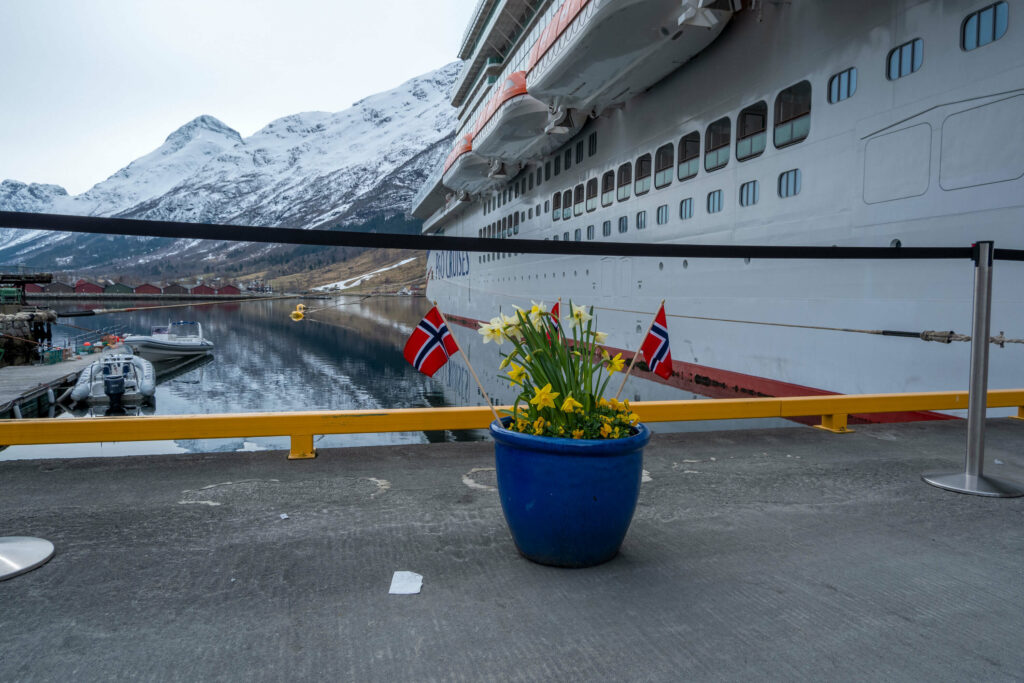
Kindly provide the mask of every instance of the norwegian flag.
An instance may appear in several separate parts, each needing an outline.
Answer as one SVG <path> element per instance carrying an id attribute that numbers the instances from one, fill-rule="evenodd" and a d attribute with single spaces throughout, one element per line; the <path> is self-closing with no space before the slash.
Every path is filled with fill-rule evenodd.
<path id="1" fill-rule="evenodd" d="M 551 317 L 553 322 L 557 325 L 560 317 L 560 302 L 556 302 L 552 307 L 550 313 L 549 313 Z"/>
<path id="2" fill-rule="evenodd" d="M 436 306 L 433 306 L 417 326 L 404 347 L 404 357 L 417 370 L 429 376 L 433 376 L 450 358 L 452 354 L 458 351 L 457 343 L 449 330 Z"/>
<path id="3" fill-rule="evenodd" d="M 549 313 L 551 327 L 556 331 L 556 337 L 559 337 L 558 327 L 560 320 L 560 302 L 556 302 L 553 306 Z M 550 343 L 552 339 L 551 334 L 547 329 L 545 331 L 546 340 Z"/>
<path id="4" fill-rule="evenodd" d="M 650 370 L 665 380 L 671 375 L 672 362 L 665 310 L 663 302 L 656 315 L 650 330 L 641 347 L 642 352 Z"/>

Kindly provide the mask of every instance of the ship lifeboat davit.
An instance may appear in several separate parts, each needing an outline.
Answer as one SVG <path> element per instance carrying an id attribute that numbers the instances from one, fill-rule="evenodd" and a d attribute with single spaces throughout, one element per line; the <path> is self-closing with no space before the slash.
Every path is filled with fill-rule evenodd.
<path id="1" fill-rule="evenodd" d="M 493 184 L 493 180 L 488 178 L 489 164 L 488 160 L 475 153 L 473 147 L 473 136 L 469 134 L 459 139 L 445 162 L 442 177 L 442 182 L 444 186 L 457 192 L 465 192 L 471 194 L 476 194 Z"/>
<path id="2" fill-rule="evenodd" d="M 548 106 L 527 92 L 525 71 L 517 71 L 508 76 L 480 113 L 473 134 L 474 151 L 486 158 L 500 160 L 507 163 L 520 161 L 526 157 L 527 149 L 537 139 L 545 135 L 545 127 L 549 119 Z"/>
<path id="3" fill-rule="evenodd" d="M 557 110 L 578 109 L 587 113 L 599 114 L 607 107 L 627 101 L 648 88 L 688 61 L 715 40 L 731 17 L 731 10 L 704 6 L 715 4 L 694 0 L 564 0 L 532 47 L 527 62 L 527 83 L 530 94 Z"/>

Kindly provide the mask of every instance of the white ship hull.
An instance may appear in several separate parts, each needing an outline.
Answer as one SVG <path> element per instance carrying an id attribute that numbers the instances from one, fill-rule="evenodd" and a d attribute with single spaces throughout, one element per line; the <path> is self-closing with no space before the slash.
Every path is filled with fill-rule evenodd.
<path id="1" fill-rule="evenodd" d="M 594 226 L 594 240 L 612 242 L 896 247 L 967 246 L 978 240 L 993 240 L 997 248 L 1024 249 L 1024 86 L 1024 6 L 1010 2 L 1009 28 L 997 41 L 971 51 L 961 49 L 960 33 L 967 16 L 983 7 L 971 2 L 878 2 L 758 4 L 759 9 L 739 12 L 708 50 L 645 93 L 589 122 L 555 157 L 571 149 L 573 166 L 506 200 L 485 195 L 443 228 L 445 235 L 476 237 L 514 212 L 523 212 L 514 239 L 587 239 L 588 226 Z M 534 300 L 595 304 L 600 328 L 610 333 L 608 346 L 633 353 L 661 299 L 666 299 L 675 374 L 667 385 L 711 396 L 788 395 L 817 392 L 868 393 L 965 389 L 969 381 L 969 343 L 944 344 L 822 328 L 917 331 L 946 329 L 970 335 L 974 267 L 970 261 L 669 259 L 434 252 L 430 257 L 428 294 L 452 320 L 469 325 Z M 674 169 L 670 185 L 558 221 L 542 207 L 554 197 L 692 132 L 701 132 L 701 165 L 696 177 L 679 182 Z M 1024 263 L 997 261 L 994 268 L 992 330 L 1024 338 Z M 802 142 L 778 148 L 773 144 L 774 104 L 779 92 L 806 79 L 812 87 L 809 135 Z M 762 100 L 768 104 L 767 145 L 762 155 L 742 161 L 736 160 L 736 121 L 742 109 Z M 990 388 L 1024 387 L 1024 345 L 991 348 Z M 704 143 L 708 125 L 726 115 L 731 120 L 731 158 L 724 168 L 706 172 Z M 918 71 L 891 81 L 886 74 L 889 50 L 921 38 L 924 57 Z M 830 77 L 855 66 L 857 90 L 843 101 L 829 102 Z M 800 169 L 800 193 L 783 198 L 777 188 L 782 173 Z M 741 185 L 758 181 L 758 202 L 740 207 Z M 596 133 L 596 152 L 580 161 L 574 147 Z M 709 214 L 709 194 L 721 189 L 722 210 Z M 692 218 L 681 219 L 681 201 L 692 199 Z M 660 206 L 667 206 L 668 221 L 658 224 Z M 646 228 L 637 230 L 637 215 L 646 213 Z M 610 220 L 612 235 L 603 235 L 603 222 Z M 627 219 L 627 232 L 617 231 L 621 217 Z"/>

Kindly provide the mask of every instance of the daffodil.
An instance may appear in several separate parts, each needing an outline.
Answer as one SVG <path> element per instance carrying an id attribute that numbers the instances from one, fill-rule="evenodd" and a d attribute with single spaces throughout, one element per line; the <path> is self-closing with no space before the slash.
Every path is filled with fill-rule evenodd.
<path id="1" fill-rule="evenodd" d="M 578 306 L 574 304 L 572 306 L 572 316 L 575 321 L 581 325 L 584 325 L 593 318 L 592 317 L 584 306 Z"/>
<path id="2" fill-rule="evenodd" d="M 511 356 L 508 356 L 504 357 L 499 365 L 499 369 L 503 369 L 507 367 L 511 361 Z"/>
<path id="3" fill-rule="evenodd" d="M 526 373 L 525 368 L 515 363 L 511 363 L 511 368 L 508 372 L 509 377 L 512 381 L 517 383 L 521 383 Z"/>
<path id="4" fill-rule="evenodd" d="M 611 374 L 622 371 L 624 364 L 624 360 L 621 355 L 621 353 L 619 353 L 609 360 L 609 371 Z"/>
<path id="5" fill-rule="evenodd" d="M 560 394 L 557 392 L 552 392 L 552 385 L 549 383 L 543 387 L 535 390 L 535 395 L 530 401 L 531 404 L 540 408 L 548 407 L 555 408 L 554 399 Z"/>
<path id="6" fill-rule="evenodd" d="M 542 324 L 543 316 L 547 313 L 547 309 L 543 302 L 535 302 L 531 300 L 532 305 L 529 314 L 529 318 L 533 325 L 538 327 Z"/>
<path id="7" fill-rule="evenodd" d="M 560 409 L 562 412 L 571 413 L 577 408 L 581 408 L 582 404 L 572 398 L 571 394 L 566 398 L 562 404 Z"/>
<path id="8" fill-rule="evenodd" d="M 608 336 L 606 332 L 595 331 L 594 334 L 595 342 L 599 344 L 603 344 L 606 340 Z"/>
<path id="9" fill-rule="evenodd" d="M 479 323 L 479 327 L 478 331 L 484 338 L 484 344 L 493 341 L 500 345 L 504 340 L 505 335 L 499 319 L 492 319 L 491 323 Z M 495 320 L 499 320 L 499 324 L 495 325 Z"/>

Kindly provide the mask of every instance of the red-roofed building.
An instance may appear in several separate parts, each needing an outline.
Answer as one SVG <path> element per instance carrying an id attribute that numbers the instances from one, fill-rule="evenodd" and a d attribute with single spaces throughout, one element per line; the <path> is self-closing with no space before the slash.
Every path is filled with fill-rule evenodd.
<path id="1" fill-rule="evenodd" d="M 219 288 L 216 292 L 219 295 L 240 295 L 241 291 L 238 287 L 228 284 L 230 285 L 225 285 Z"/>
<path id="2" fill-rule="evenodd" d="M 26 294 L 35 293 L 41 293 L 44 291 L 42 286 L 36 283 L 26 283 L 24 286 L 24 291 Z"/>
<path id="3" fill-rule="evenodd" d="M 74 290 L 76 294 L 101 294 L 104 290 L 100 285 L 81 279 L 76 282 Z"/>
<path id="4" fill-rule="evenodd" d="M 179 284 L 175 283 L 170 283 L 163 288 L 163 294 L 188 294 L 189 290 L 183 286 Z"/>
<path id="5" fill-rule="evenodd" d="M 161 294 L 161 290 L 160 288 L 148 283 L 144 283 L 137 286 L 134 290 L 136 294 Z"/>
<path id="6" fill-rule="evenodd" d="M 189 292 L 193 295 L 212 295 L 217 294 L 215 290 L 207 285 L 203 284 L 199 284 L 192 288 Z"/>

